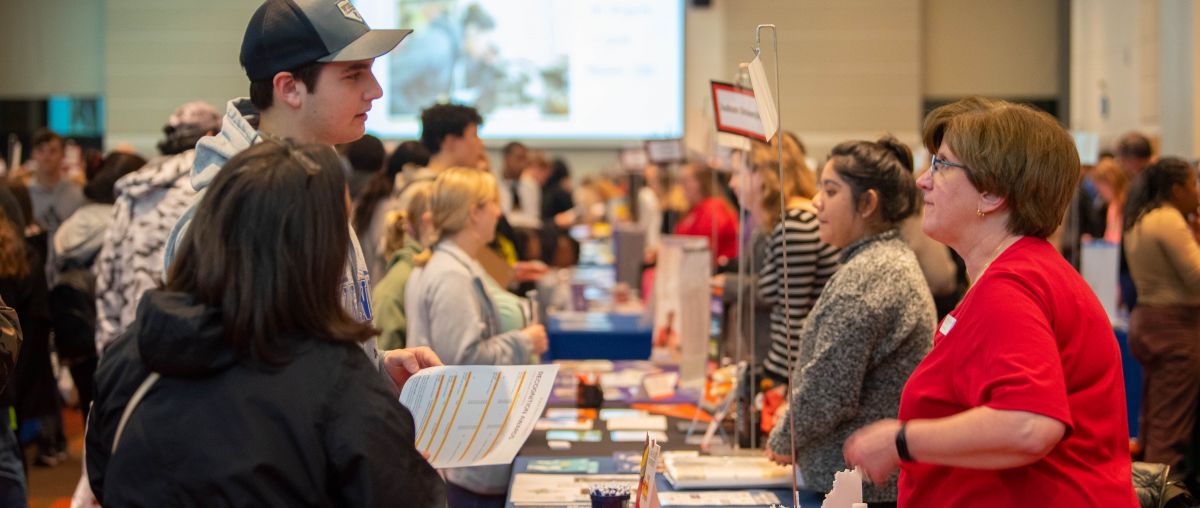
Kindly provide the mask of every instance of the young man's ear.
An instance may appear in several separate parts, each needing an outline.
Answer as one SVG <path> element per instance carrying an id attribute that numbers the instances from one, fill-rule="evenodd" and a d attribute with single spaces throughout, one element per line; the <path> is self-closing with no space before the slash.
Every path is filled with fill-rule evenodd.
<path id="1" fill-rule="evenodd" d="M 307 91 L 304 83 L 296 79 L 291 72 L 278 72 L 272 80 L 273 90 L 277 101 L 281 101 L 291 107 L 296 108 L 300 107 L 302 101 L 302 97 Z"/>

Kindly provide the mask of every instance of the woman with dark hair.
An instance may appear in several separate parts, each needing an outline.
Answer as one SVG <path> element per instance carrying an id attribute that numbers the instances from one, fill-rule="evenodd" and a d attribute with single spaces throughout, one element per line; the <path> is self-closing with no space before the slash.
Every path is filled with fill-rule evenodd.
<path id="1" fill-rule="evenodd" d="M 559 159 L 551 160 L 545 152 L 539 150 L 529 151 L 526 171 L 533 180 L 541 186 L 540 205 L 541 232 L 538 241 L 540 248 L 542 261 L 553 266 L 570 265 L 574 263 L 578 246 L 567 233 L 568 228 L 575 222 L 575 204 L 570 185 L 570 172 L 565 162 Z"/>
<path id="2" fill-rule="evenodd" d="M 793 368 L 787 404 L 770 434 L 767 454 L 780 463 L 797 463 L 807 487 L 820 491 L 831 491 L 835 473 L 845 468 L 841 449 L 847 437 L 863 424 L 896 414 L 904 381 L 930 348 L 935 318 L 934 304 L 915 256 L 900 236 L 898 224 L 916 211 L 919 195 L 912 173 L 912 156 L 908 148 L 890 136 L 876 142 L 856 141 L 836 145 L 822 171 L 815 203 L 820 241 L 839 250 L 841 267 L 831 277 L 805 319 L 791 358 Z M 874 507 L 897 502 L 895 482 L 864 485 L 862 498 Z M 786 274 L 791 263 L 803 263 L 803 256 L 789 256 L 780 261 Z"/>
<path id="3" fill-rule="evenodd" d="M 714 183 L 715 171 L 706 164 L 698 161 L 685 164 L 681 170 L 679 181 L 690 209 L 675 228 L 674 233 L 678 235 L 699 236 L 709 239 L 714 268 L 723 266 L 738 256 L 737 217 L 732 206 L 717 190 Z"/>
<path id="4" fill-rule="evenodd" d="M 404 211 L 398 197 L 411 182 L 405 182 L 404 174 L 406 168 L 424 167 L 429 163 L 430 155 L 421 143 L 414 141 L 407 141 L 400 144 L 388 159 L 386 170 L 375 174 L 362 193 L 354 202 L 352 216 L 352 223 L 367 261 L 373 287 L 384 277 L 392 254 L 384 249 L 387 226 L 387 213 Z"/>
<path id="5" fill-rule="evenodd" d="M 933 338 L 934 346 L 904 383 L 898 413 L 859 429 L 845 442 L 845 463 L 862 469 L 864 477 L 877 484 L 891 481 L 899 465 L 899 504 L 907 506 L 1011 507 L 1016 506 L 1096 506 L 1130 508 L 1138 505 L 1133 491 L 1120 356 L 1112 327 L 1092 289 L 1046 239 L 1059 227 L 1080 177 L 1079 158 L 1072 138 L 1052 116 L 1024 105 L 983 98 L 970 98 L 934 110 L 925 118 L 923 145 L 933 156 L 929 170 L 918 179 L 925 205 L 922 229 L 928 236 L 953 248 L 964 260 L 972 285 L 956 308 L 943 320 Z"/>
<path id="6" fill-rule="evenodd" d="M 22 422 L 49 415 L 56 409 L 56 385 L 53 377 L 49 351 L 50 319 L 45 278 L 36 252 L 30 247 L 13 221 L 8 218 L 4 209 L 0 207 L 0 300 L 14 309 L 20 321 L 23 340 L 6 386 L 0 389 L 0 417 L 4 429 L 0 429 L 0 506 L 25 506 L 26 490 L 25 455 L 10 426 L 9 416 L 14 409 L 18 418 Z"/>
<path id="7" fill-rule="evenodd" d="M 1131 350 L 1143 368 L 1144 379 L 1139 442 L 1143 445 L 1144 461 L 1166 464 L 1189 481 L 1197 471 L 1194 463 L 1183 458 L 1194 453 L 1193 432 L 1200 393 L 1200 247 L 1197 243 L 1197 224 L 1195 220 L 1199 204 L 1196 170 L 1183 160 L 1168 156 L 1152 164 L 1137 177 L 1126 201 L 1124 251 L 1137 293 L 1137 304 L 1132 310 L 1129 337 Z"/>
<path id="8" fill-rule="evenodd" d="M 291 146 L 269 141 L 253 146 L 230 159 L 215 177 L 181 243 L 164 291 L 148 291 L 140 303 L 137 322 L 108 349 L 98 372 L 97 394 L 86 437 L 88 477 L 100 503 L 115 506 L 163 506 L 180 503 L 200 504 L 220 498 L 259 506 L 379 506 L 400 503 L 413 506 L 443 506 L 445 486 L 416 449 L 412 415 L 402 406 L 358 345 L 377 331 L 349 315 L 341 303 L 341 278 L 349 236 L 345 178 L 333 149 L 323 145 Z"/>

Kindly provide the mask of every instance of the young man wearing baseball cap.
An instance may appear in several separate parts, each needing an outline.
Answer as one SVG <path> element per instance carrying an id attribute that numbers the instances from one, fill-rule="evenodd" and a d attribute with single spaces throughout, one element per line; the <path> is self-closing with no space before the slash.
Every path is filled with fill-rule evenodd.
<path id="1" fill-rule="evenodd" d="M 220 132 L 198 141 L 190 183 L 200 193 L 172 230 L 167 243 L 165 258 L 168 268 L 205 189 L 228 159 L 266 138 L 333 145 L 357 140 L 365 133 L 365 121 L 373 101 L 383 94 L 371 68 L 374 59 L 394 49 L 410 32 L 406 29 L 371 30 L 349 0 L 266 0 L 252 15 L 242 41 L 240 61 L 250 81 L 250 97 L 229 100 Z M 341 300 L 349 313 L 364 321 L 371 320 L 369 272 L 355 234 L 351 234 Z M 364 352 L 399 386 L 413 373 L 423 367 L 442 364 L 429 349 L 396 350 L 380 355 L 373 339 L 363 343 Z"/>

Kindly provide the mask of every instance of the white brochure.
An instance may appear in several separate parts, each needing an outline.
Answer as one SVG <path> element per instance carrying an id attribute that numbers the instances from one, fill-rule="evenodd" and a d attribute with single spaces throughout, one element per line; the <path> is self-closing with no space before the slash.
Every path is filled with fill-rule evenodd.
<path id="1" fill-rule="evenodd" d="M 522 365 L 518 366 L 447 366 L 424 369 L 406 382 L 399 401 L 413 413 L 416 432 L 416 446 L 421 452 L 429 454 L 429 461 L 436 469 L 511 463 L 533 429 L 547 402 L 559 367 L 555 365 Z"/>

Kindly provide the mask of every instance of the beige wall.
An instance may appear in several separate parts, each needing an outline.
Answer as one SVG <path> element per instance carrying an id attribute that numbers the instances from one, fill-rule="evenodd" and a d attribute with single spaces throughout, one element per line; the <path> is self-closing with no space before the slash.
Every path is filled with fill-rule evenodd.
<path id="1" fill-rule="evenodd" d="M 725 9 L 725 72 L 715 77 L 729 81 L 740 62 L 752 60 L 756 25 L 773 22 L 779 28 L 780 86 L 772 85 L 774 91 L 781 96 L 781 122 L 784 128 L 794 131 L 807 143 L 810 155 L 821 159 L 835 143 L 848 139 L 872 138 L 889 131 L 907 142 L 914 143 L 921 111 L 920 62 L 920 29 L 922 1 L 916 0 L 794 0 L 787 2 L 767 0 L 741 0 Z M 769 32 L 764 35 L 764 59 L 769 77 L 774 78 Z"/>
<path id="2" fill-rule="evenodd" d="M 891 132 L 915 144 L 923 97 L 979 93 L 1012 96 L 1054 96 L 1057 90 L 1056 2 L 1046 0 L 1014 0 L 996 3 L 985 0 L 717 0 L 707 9 L 687 8 L 685 71 L 685 138 L 691 148 L 702 150 L 709 145 L 712 132 L 707 93 L 709 79 L 731 80 L 738 63 L 751 59 L 755 25 L 774 22 L 780 29 L 782 119 L 785 127 L 799 132 L 817 158 L 836 142 Z M 91 93 L 106 93 L 108 141 L 126 141 L 150 151 L 166 116 L 175 106 L 187 100 L 202 99 L 221 107 L 228 98 L 246 94 L 246 81 L 236 61 L 243 24 L 258 2 L 250 0 L 207 0 L 203 3 L 154 0 L 44 0 L 37 2 L 0 2 L 0 19 L 32 19 L 16 30 L 0 31 L 0 53 L 16 72 L 0 74 L 0 97 L 19 91 L 33 95 L 72 88 Z M 49 16 L 60 17 L 70 14 L 70 35 L 56 45 L 42 46 L 43 59 L 28 58 L 10 48 L 28 46 L 37 39 Z M 555 148 L 584 172 L 615 165 L 615 150 L 603 148 Z M 74 66 L 46 65 L 40 61 L 75 61 Z M 768 49 L 764 56 L 771 76 L 773 56 Z M 80 69 L 68 77 L 63 67 Z"/>
<path id="3" fill-rule="evenodd" d="M 161 127 L 175 107 L 190 100 L 205 100 L 222 109 L 229 98 L 247 95 L 248 82 L 238 63 L 239 48 L 246 21 L 257 6 L 257 2 L 242 0 L 207 0 L 200 2 L 149 0 L 106 0 L 105 4 L 105 31 L 107 35 L 104 51 L 107 61 L 104 81 L 107 92 L 107 139 L 111 142 L 128 142 L 148 152 L 161 135 Z"/>
<path id="4" fill-rule="evenodd" d="M 955 97 L 975 94 L 1029 98 L 1050 98 L 1058 96 L 1059 80 L 1059 16 L 1057 2 L 1053 0 L 925 0 L 923 36 L 925 95 L 932 98 Z"/>
<path id="5" fill-rule="evenodd" d="M 0 0 L 0 98 L 35 98 L 56 94 L 95 96 L 103 93 L 104 51 L 103 2 L 92 0 L 42 0 L 34 1 Z"/>

